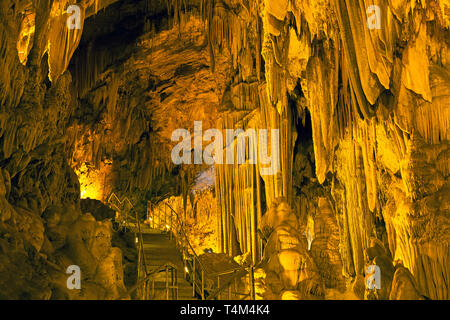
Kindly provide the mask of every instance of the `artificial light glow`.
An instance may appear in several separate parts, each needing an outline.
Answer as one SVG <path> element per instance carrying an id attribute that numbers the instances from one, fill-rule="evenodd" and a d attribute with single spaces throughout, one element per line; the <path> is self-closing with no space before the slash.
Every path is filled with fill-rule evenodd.
<path id="1" fill-rule="evenodd" d="M 86 188 L 82 190 L 80 195 L 81 199 L 87 199 L 85 198 L 96 199 L 101 199 L 101 192 L 96 186 L 90 185 L 92 186 L 86 186 Z"/>
<path id="2" fill-rule="evenodd" d="M 85 163 L 79 168 L 75 170 L 79 180 L 80 184 L 81 193 L 80 194 L 81 199 L 85 199 L 87 198 L 101 200 L 104 198 L 104 194 L 106 182 L 105 178 L 108 174 L 110 168 L 104 165 L 100 165 L 102 169 L 96 169 L 92 167 L 88 167 Z"/>
<path id="3" fill-rule="evenodd" d="M 170 229 L 170 226 L 168 225 L 165 226 L 167 227 L 165 228 Z"/>

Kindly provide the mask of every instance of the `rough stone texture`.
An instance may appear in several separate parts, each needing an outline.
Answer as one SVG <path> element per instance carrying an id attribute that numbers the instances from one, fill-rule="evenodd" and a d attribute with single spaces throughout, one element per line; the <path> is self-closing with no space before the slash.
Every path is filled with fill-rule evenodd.
<path id="1" fill-rule="evenodd" d="M 56 0 L 29 1 L 7 0 L 0 2 L 0 266 L 1 298 L 124 298 L 119 250 L 111 247 L 108 222 L 98 222 L 87 214 L 81 214 L 79 200 L 87 180 L 105 201 L 111 190 L 130 197 L 142 213 L 147 200 L 181 195 L 185 204 L 198 174 L 205 166 L 174 166 L 170 158 L 171 132 L 178 127 L 192 130 L 193 120 L 203 120 L 204 129 L 280 129 L 280 170 L 273 176 L 261 176 L 259 164 L 215 165 L 215 189 L 219 214 L 217 233 L 219 250 L 232 256 L 249 254 L 255 264 L 263 258 L 263 237 L 268 241 L 268 269 L 258 274 L 267 287 L 267 298 L 355 297 L 371 299 L 448 299 L 450 274 L 449 141 L 450 98 L 449 53 L 449 0 L 396 1 L 318 0 L 188 1 L 184 8 L 179 1 L 163 1 L 101 0 L 79 0 L 82 11 L 82 30 L 67 30 L 65 8 L 76 1 Z M 64 267 L 79 260 L 92 280 L 81 295 L 66 291 Z M 367 263 L 377 263 L 386 275 L 380 292 L 364 292 L 364 280 Z M 367 29 L 367 7 L 373 3 L 381 8 L 381 29 Z M 277 198 L 285 196 L 286 202 L 279 204 Z M 315 237 L 308 245 L 306 235 Z"/>
<path id="2" fill-rule="evenodd" d="M 267 244 L 265 248 L 263 262 L 260 267 L 264 269 L 265 277 L 265 283 L 264 298 L 269 299 L 289 299 L 300 300 L 323 299 L 325 294 L 324 287 L 324 282 L 321 276 L 314 260 L 307 250 L 307 245 L 305 239 L 300 236 L 299 225 L 296 217 L 286 202 L 281 199 L 277 199 L 269 210 L 264 216 L 263 226 L 263 230 L 266 230 Z"/>
<path id="3" fill-rule="evenodd" d="M 249 128 L 288 128 L 306 118 L 310 117 L 314 159 L 312 163 L 315 173 L 312 177 L 307 173 L 308 137 L 302 128 L 281 135 L 281 173 L 273 184 L 264 177 L 264 184 L 253 178 L 253 167 L 248 168 L 242 175 L 243 166 L 227 169 L 216 169 L 223 217 L 236 215 L 251 223 L 253 215 L 258 225 L 261 220 L 262 192 L 268 207 L 277 196 L 284 195 L 290 203 L 299 206 L 299 215 L 313 203 L 318 189 L 309 184 L 315 179 L 324 187 L 323 191 L 331 200 L 339 231 L 339 243 L 344 277 L 359 279 L 364 275 L 365 265 L 364 253 L 373 238 L 379 239 L 389 251 L 394 261 L 401 260 L 416 280 L 418 292 L 432 299 L 448 299 L 449 216 L 448 205 L 448 121 L 449 117 L 448 34 L 449 1 L 394 2 L 376 1 L 381 10 L 381 29 L 370 30 L 367 26 L 367 1 L 285 1 L 267 0 L 250 4 L 248 9 L 236 6 L 233 13 L 227 12 L 227 21 L 237 20 L 248 25 L 246 32 L 240 32 L 238 23 L 223 28 L 236 35 L 228 48 L 235 61 L 245 61 L 246 50 L 256 48 L 254 74 L 266 95 L 253 104 L 260 107 L 259 113 L 266 113 L 267 104 L 278 112 L 280 119 L 266 124 L 236 116 L 228 125 Z M 253 244 L 252 251 L 258 251 L 258 239 L 240 238 L 239 243 L 241 249 Z M 215 26 L 209 30 L 216 44 L 225 33 Z M 224 243 L 231 241 L 226 236 L 234 226 L 224 217 Z M 246 200 L 235 203 L 228 201 L 229 191 Z M 217 9 L 214 13 L 215 19 L 225 20 L 225 13 Z M 249 68 L 243 63 L 234 67 L 242 74 Z M 306 180 L 300 175 L 295 178 L 297 168 L 305 171 Z M 287 173 L 294 165 L 294 180 Z M 246 117 L 258 118 L 258 110 Z M 223 247 L 233 255 L 231 244 Z M 261 57 L 264 61 L 264 70 L 259 69 Z M 253 234 L 251 226 L 244 226 L 248 233 Z M 235 77 L 233 83 L 247 80 Z M 242 228 L 235 222 L 236 233 Z M 380 298 L 389 298 L 385 291 Z M 257 211 L 253 213 L 255 198 Z M 233 178 L 233 173 L 244 178 Z M 292 182 L 296 193 L 291 193 Z M 387 278 L 394 276 L 388 271 Z M 303 152 L 298 145 L 304 145 Z"/>
<path id="4" fill-rule="evenodd" d="M 93 199 L 83 199 L 80 201 L 81 211 L 85 213 L 90 213 L 96 220 L 101 221 L 106 219 L 111 220 L 115 219 L 116 212 L 110 208 L 104 205 L 101 201 Z"/>
<path id="5" fill-rule="evenodd" d="M 0 8 L 0 41 L 2 49 L 1 68 L 1 98 L 0 157 L 1 161 L 0 196 L 0 230 L 2 247 L 0 257 L 2 261 L 0 269 L 1 297 L 7 299 L 115 299 L 128 297 L 123 283 L 122 256 L 119 249 L 111 247 L 111 225 L 107 222 L 98 222 L 89 214 L 82 214 L 80 210 L 80 187 L 76 174 L 69 164 L 77 134 L 77 126 L 73 117 L 76 107 L 71 74 L 65 70 L 81 36 L 81 30 L 69 31 L 65 25 L 67 1 L 2 1 Z M 82 290 L 68 290 L 66 283 L 67 279 L 66 268 L 73 264 L 81 266 Z M 93 6 L 97 10 L 109 5 L 112 1 L 84 1 L 78 4 L 82 7 L 84 19 L 93 14 Z"/>

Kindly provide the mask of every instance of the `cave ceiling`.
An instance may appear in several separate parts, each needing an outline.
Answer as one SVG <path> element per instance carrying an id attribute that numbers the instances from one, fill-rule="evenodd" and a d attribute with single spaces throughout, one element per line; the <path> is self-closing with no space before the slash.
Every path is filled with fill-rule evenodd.
<path id="1" fill-rule="evenodd" d="M 45 230 L 46 212 L 55 207 L 79 208 L 80 198 L 89 186 L 103 202 L 113 192 L 130 197 L 144 211 L 147 200 L 156 202 L 171 196 L 182 196 L 186 200 L 202 171 L 214 174 L 214 191 L 218 206 L 219 250 L 232 256 L 249 253 L 254 262 L 264 257 L 260 223 L 274 232 L 263 241 L 273 240 L 279 233 L 304 232 L 293 216 L 310 228 L 313 220 L 331 235 L 329 264 L 339 272 L 325 276 L 315 250 L 309 255 L 305 250 L 287 256 L 280 279 L 290 285 L 287 266 L 290 258 L 320 266 L 309 269 L 315 279 L 337 279 L 362 277 L 369 260 L 385 262 L 391 292 L 380 292 L 382 298 L 401 297 L 448 299 L 450 272 L 450 143 L 450 0 L 165 0 L 0 0 L 0 222 L 9 221 L 13 215 L 34 217 Z M 249 149 L 245 149 L 245 163 L 226 165 L 175 165 L 170 154 L 176 144 L 171 135 L 179 127 L 194 132 L 194 121 L 201 121 L 204 129 L 280 130 L 279 169 L 274 175 L 261 175 L 262 165 L 249 163 Z M 80 28 L 68 28 L 68 7 L 75 4 L 80 11 Z M 323 295 L 315 281 L 311 295 Z M 280 226 L 278 218 L 286 222 L 285 231 L 273 231 Z M 378 8 L 381 21 L 369 13 Z M 39 252 L 42 244 L 34 238 L 34 248 Z M 415 289 L 402 291 L 404 282 Z M 393 266 L 406 266 L 397 273 Z M 287 205 L 296 213 L 287 215 Z M 281 290 L 270 297 L 282 297 Z"/>

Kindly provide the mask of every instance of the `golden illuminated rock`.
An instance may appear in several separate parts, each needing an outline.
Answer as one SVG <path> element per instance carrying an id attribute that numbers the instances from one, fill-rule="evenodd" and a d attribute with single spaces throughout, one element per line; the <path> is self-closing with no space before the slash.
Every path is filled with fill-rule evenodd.
<path id="1" fill-rule="evenodd" d="M 81 211 L 80 198 L 93 198 L 106 203 L 113 192 L 132 201 L 135 215 L 145 221 L 148 202 L 161 211 L 163 204 L 171 202 L 180 216 L 197 251 L 210 250 L 256 268 L 257 299 L 449 299 L 450 260 L 450 59 L 449 52 L 450 2 L 446 0 L 401 1 L 325 0 L 166 1 L 146 0 L 49 0 L 33 1 L 5 0 L 0 2 L 0 248 L 0 299 L 129 299 L 123 280 L 123 257 L 120 249 L 113 247 L 111 222 Z M 268 165 L 251 162 L 250 147 L 244 147 L 245 163 L 175 164 L 171 157 L 174 129 L 185 129 L 192 134 L 195 121 L 201 121 L 203 132 L 214 127 L 223 134 L 229 129 L 255 130 L 257 136 L 264 130 L 279 130 L 279 144 L 267 146 L 267 154 L 279 154 L 278 169 L 273 175 L 262 174 Z M 78 264 L 88 277 L 84 292 L 67 291 L 65 267 Z M 373 276 L 366 270 L 376 265 L 381 271 L 381 288 L 373 290 L 366 286 Z M 196 191 L 200 177 L 207 171 L 214 180 L 207 191 Z M 78 19 L 79 25 L 71 28 L 69 19 Z M 250 286 L 247 280 L 239 279 L 242 287 Z M 239 138 L 230 143 L 234 151 Z"/>

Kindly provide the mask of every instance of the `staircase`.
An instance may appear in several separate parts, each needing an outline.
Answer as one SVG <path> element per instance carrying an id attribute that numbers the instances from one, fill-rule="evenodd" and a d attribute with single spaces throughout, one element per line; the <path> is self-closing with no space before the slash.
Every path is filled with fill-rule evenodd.
<path id="1" fill-rule="evenodd" d="M 156 269 L 164 264 L 169 263 L 176 267 L 176 271 L 173 276 L 176 277 L 175 282 L 178 288 L 178 300 L 196 300 L 193 293 L 193 289 L 190 283 L 184 278 L 185 267 L 180 253 L 176 246 L 175 241 L 170 237 L 168 233 L 164 233 L 147 228 L 142 228 L 142 233 L 144 250 L 145 262 L 148 271 Z M 167 298 L 166 291 L 166 272 L 162 271 L 154 275 L 152 278 L 150 291 L 152 300 L 165 299 Z"/>
<path id="2" fill-rule="evenodd" d="M 147 219 L 145 224 L 141 222 L 135 209 L 127 197 L 121 201 L 113 192 L 108 200 L 109 205 L 123 218 L 116 220 L 120 229 L 129 231 L 135 234 L 138 253 L 138 281 L 129 291 L 130 295 L 136 291 L 138 299 L 145 300 L 175 300 L 220 299 L 222 293 L 228 290 L 228 299 L 234 297 L 255 299 L 254 277 L 253 273 L 254 267 L 244 267 L 220 273 L 211 274 L 202 264 L 184 231 L 183 225 L 178 216 L 177 212 L 168 204 L 164 203 L 164 212 L 155 212 L 151 209 L 151 205 L 147 207 Z M 250 293 L 242 293 L 236 292 L 236 279 L 240 279 L 248 275 Z M 223 276 L 229 279 L 224 282 L 220 281 Z M 217 277 L 217 282 L 211 281 L 211 277 Z M 234 290 L 231 289 L 234 283 Z"/>

